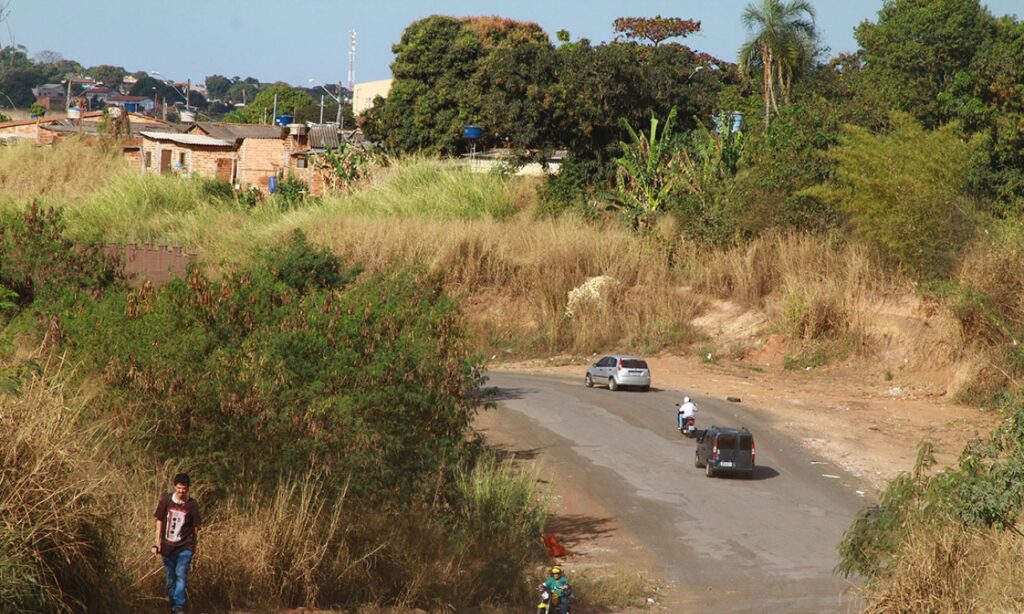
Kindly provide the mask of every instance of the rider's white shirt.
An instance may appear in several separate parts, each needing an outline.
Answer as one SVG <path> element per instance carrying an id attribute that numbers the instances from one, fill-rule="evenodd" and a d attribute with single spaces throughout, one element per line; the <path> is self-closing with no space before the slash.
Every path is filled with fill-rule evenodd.
<path id="1" fill-rule="evenodd" d="M 696 414 L 697 410 L 695 404 L 691 402 L 681 404 L 679 408 L 679 413 L 688 418 L 692 417 Z"/>

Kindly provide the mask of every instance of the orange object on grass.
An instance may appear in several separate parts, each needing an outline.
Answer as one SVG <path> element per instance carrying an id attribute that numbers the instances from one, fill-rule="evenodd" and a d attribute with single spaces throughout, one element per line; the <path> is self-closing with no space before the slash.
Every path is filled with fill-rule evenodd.
<path id="1" fill-rule="evenodd" d="M 568 551 L 564 546 L 560 544 L 555 534 L 553 533 L 548 533 L 542 540 L 542 544 L 547 548 L 549 556 L 556 558 L 568 556 Z"/>

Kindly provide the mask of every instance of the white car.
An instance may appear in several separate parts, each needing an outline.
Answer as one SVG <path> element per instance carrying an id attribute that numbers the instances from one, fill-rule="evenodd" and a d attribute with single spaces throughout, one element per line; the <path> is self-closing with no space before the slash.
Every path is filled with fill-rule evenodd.
<path id="1" fill-rule="evenodd" d="M 650 387 L 650 370 L 645 360 L 641 357 L 628 355 L 606 355 L 596 362 L 587 369 L 584 382 L 586 386 L 603 385 L 613 391 L 626 387 L 634 387 L 647 391 Z"/>

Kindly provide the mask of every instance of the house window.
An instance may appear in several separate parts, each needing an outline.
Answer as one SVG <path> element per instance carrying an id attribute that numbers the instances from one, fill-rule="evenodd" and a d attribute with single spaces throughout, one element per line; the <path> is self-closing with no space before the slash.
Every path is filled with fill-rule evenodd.
<path id="1" fill-rule="evenodd" d="M 298 158 L 297 160 L 296 167 L 299 168 L 303 168 L 301 169 L 307 168 L 307 159 L 305 158 Z"/>
<path id="2" fill-rule="evenodd" d="M 145 160 L 144 164 L 146 168 L 150 168 L 152 165 L 152 152 L 148 151 L 147 151 L 144 156 Z"/>
<path id="3" fill-rule="evenodd" d="M 180 152 L 178 158 L 178 164 L 181 168 L 185 166 L 186 156 L 185 152 Z"/>

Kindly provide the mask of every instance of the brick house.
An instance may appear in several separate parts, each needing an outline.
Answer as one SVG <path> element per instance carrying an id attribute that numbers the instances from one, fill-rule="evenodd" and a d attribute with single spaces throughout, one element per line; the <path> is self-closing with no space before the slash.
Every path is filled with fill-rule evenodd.
<path id="1" fill-rule="evenodd" d="M 67 94 L 64 85 L 49 83 L 30 89 L 36 98 L 36 103 L 48 110 L 60 110 L 66 108 Z"/>
<path id="2" fill-rule="evenodd" d="M 200 122 L 190 126 L 184 134 L 167 131 L 143 131 L 142 138 L 141 169 L 143 173 L 195 175 L 232 183 L 242 188 L 256 187 L 265 192 L 269 190 L 270 176 L 281 176 L 289 166 L 289 157 L 292 152 L 305 146 L 303 135 L 290 135 L 284 127 L 264 125 Z"/>
<path id="3" fill-rule="evenodd" d="M 286 128 L 273 125 L 199 122 L 190 130 L 190 134 L 202 134 L 218 139 L 231 141 L 235 144 L 236 156 L 236 169 L 233 182 L 243 187 L 256 186 L 265 191 L 269 191 L 269 177 L 281 175 L 282 169 L 287 168 L 289 153 L 301 145 L 295 139 L 290 137 Z"/>
<path id="4" fill-rule="evenodd" d="M 285 172 L 305 182 L 309 187 L 309 195 L 315 197 L 324 194 L 330 186 L 330 179 L 326 176 L 330 171 L 321 170 L 317 168 L 317 157 L 323 155 L 327 150 L 340 148 L 343 143 L 361 144 L 363 139 L 361 130 L 340 130 L 332 124 L 310 126 L 304 140 L 299 140 L 296 148 L 289 154 L 289 166 Z"/>
<path id="5" fill-rule="evenodd" d="M 0 123 L 0 142 L 28 141 L 38 145 L 50 145 L 73 133 L 82 133 L 87 136 L 96 137 L 101 136 L 100 126 L 103 119 L 103 111 L 83 112 L 80 119 L 68 119 L 64 113 L 42 118 L 21 120 Z M 136 113 L 127 113 L 137 146 L 141 144 L 140 130 L 168 130 L 172 126 L 168 122 Z"/>
<path id="6" fill-rule="evenodd" d="M 143 131 L 140 164 L 141 172 L 164 175 L 171 174 L 192 175 L 213 178 L 226 182 L 233 182 L 237 171 L 237 154 L 234 142 L 201 134 L 181 133 L 162 131 Z"/>
<path id="7" fill-rule="evenodd" d="M 109 99 L 122 93 L 109 87 L 101 85 L 97 85 L 86 90 L 83 95 L 88 101 L 90 108 L 97 108 L 108 103 Z"/>

